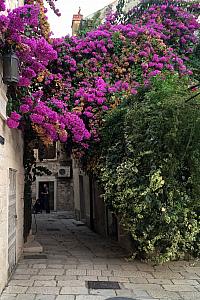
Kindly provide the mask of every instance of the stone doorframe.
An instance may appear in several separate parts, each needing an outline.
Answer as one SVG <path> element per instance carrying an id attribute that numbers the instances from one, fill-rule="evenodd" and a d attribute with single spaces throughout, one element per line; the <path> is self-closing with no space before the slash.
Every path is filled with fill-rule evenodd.
<path id="1" fill-rule="evenodd" d="M 57 180 L 54 176 L 44 176 L 40 177 L 37 177 L 36 180 L 36 199 L 40 198 L 39 197 L 39 182 L 46 182 L 51 181 L 49 182 L 54 182 L 54 211 L 56 211 L 57 207 Z"/>

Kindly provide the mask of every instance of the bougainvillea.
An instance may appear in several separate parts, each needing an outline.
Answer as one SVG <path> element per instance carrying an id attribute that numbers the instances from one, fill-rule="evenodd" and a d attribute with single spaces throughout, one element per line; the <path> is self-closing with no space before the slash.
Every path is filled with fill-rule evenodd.
<path id="1" fill-rule="evenodd" d="M 188 54 L 192 53 L 193 49 L 193 45 L 197 42 L 197 37 L 194 32 L 199 29 L 199 25 L 197 22 L 197 17 L 200 13 L 200 4 L 195 1 L 171 1 L 165 0 L 160 2 L 154 1 L 150 1 L 148 2 L 142 1 L 141 5 L 131 10 L 125 15 L 123 17 L 123 22 L 132 22 L 139 25 L 145 25 L 154 29 L 161 34 L 159 35 L 168 46 L 173 48 L 176 52 L 184 58 L 188 59 Z"/>
<path id="2" fill-rule="evenodd" d="M 50 26 L 48 22 L 48 19 L 46 15 L 47 11 L 47 10 L 44 5 L 44 1 L 42 0 L 25 0 L 25 4 L 36 5 L 38 5 L 40 10 L 39 17 L 39 27 L 41 35 L 47 39 L 49 41 L 51 33 Z"/>
<path id="3" fill-rule="evenodd" d="M 59 11 L 56 7 L 55 2 L 58 0 L 47 0 L 47 4 L 48 3 L 50 7 L 54 12 L 57 16 L 61 16 L 61 13 Z"/>
<path id="4" fill-rule="evenodd" d="M 177 72 L 181 75 L 191 75 L 192 73 L 188 67 L 187 62 L 196 43 L 196 32 L 199 28 L 199 24 L 197 21 L 197 15 L 194 15 L 175 4 L 171 6 L 168 0 L 166 6 L 152 5 L 142 18 L 143 22 L 139 20 L 133 24 L 118 24 L 115 14 L 108 17 L 105 23 L 94 30 L 86 34 L 85 37 L 67 37 L 64 39 L 54 39 L 53 44 L 58 54 L 58 60 L 51 65 L 52 72 L 62 74 L 63 77 L 64 93 L 60 95 L 61 99 L 66 100 L 71 110 L 75 111 L 81 116 L 91 133 L 91 137 L 95 140 L 99 140 L 98 129 L 102 122 L 102 113 L 122 103 L 125 98 L 137 93 L 138 89 L 149 84 L 150 78 L 168 70 L 173 73 Z M 183 38 L 186 38 L 186 42 L 182 46 L 181 50 L 177 43 L 178 40 L 184 42 Z M 156 19 L 152 16 L 154 7 L 156 11 Z M 164 25 L 160 24 L 163 18 Z M 169 24 L 169 29 L 167 29 L 167 21 Z"/>
<path id="5" fill-rule="evenodd" d="M 0 2 L 0 11 L 4 11 L 5 9 L 5 2 L 6 1 L 2 0 Z"/>
<path id="6" fill-rule="evenodd" d="M 48 69 L 49 62 L 57 58 L 57 52 L 54 50 L 48 37 L 43 34 L 40 24 L 41 14 L 41 5 L 33 4 L 26 4 L 13 10 L 8 12 L 7 16 L 2 15 L 0 18 L 1 29 L 4 39 L 1 49 L 2 53 L 8 52 L 14 49 L 20 60 L 20 78 L 16 92 L 20 105 L 16 107 L 16 103 L 12 103 L 12 107 L 10 116 L 7 121 L 7 125 L 11 128 L 20 128 L 25 131 L 30 123 L 34 130 L 45 143 L 50 143 L 54 140 L 60 140 L 65 143 L 70 132 L 74 142 L 80 143 L 84 140 L 90 138 L 90 134 L 86 129 L 83 121 L 74 111 L 69 111 L 65 103 L 60 104 L 60 101 L 56 99 L 56 91 L 63 85 L 60 83 L 62 76 L 58 74 L 52 74 Z M 48 96 L 48 85 L 52 80 L 55 88 L 51 88 L 51 92 Z"/>
<path id="7" fill-rule="evenodd" d="M 67 37 L 60 39 L 51 39 L 49 27 L 47 26 L 43 1 L 27 0 L 25 5 L 8 13 L 8 17 L 0 16 L 1 31 L 5 37 L 4 51 L 8 51 L 10 46 L 15 48 L 21 62 L 21 75 L 17 90 L 19 101 L 18 107 L 13 110 L 8 121 L 8 126 L 23 129 L 28 121 L 36 133 L 48 142 L 59 140 L 65 143 L 68 139 L 87 149 L 89 140 L 99 141 L 98 130 L 102 123 L 104 113 L 123 102 L 127 97 L 137 93 L 141 87 L 148 86 L 151 78 L 165 71 L 177 72 L 182 76 L 192 74 L 187 65 L 187 62 L 196 42 L 196 32 L 199 28 L 196 15 L 180 6 L 175 2 L 165 1 L 164 5 L 152 4 L 138 17 L 133 10 L 129 15 L 129 23 L 118 23 L 116 16 L 112 15 L 107 18 L 104 24 L 88 33 L 83 37 Z"/>

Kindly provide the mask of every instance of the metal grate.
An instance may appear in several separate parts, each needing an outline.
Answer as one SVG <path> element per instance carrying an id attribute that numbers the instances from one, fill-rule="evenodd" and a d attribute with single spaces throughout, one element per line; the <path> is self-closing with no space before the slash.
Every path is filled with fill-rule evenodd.
<path id="1" fill-rule="evenodd" d="M 24 259 L 47 259 L 47 256 L 45 255 L 28 255 L 24 256 Z"/>
<path id="2" fill-rule="evenodd" d="M 116 289 L 114 290 L 118 289 L 121 289 L 119 284 L 118 282 L 100 281 L 88 281 L 87 284 L 88 288 L 91 289 Z"/>
<path id="3" fill-rule="evenodd" d="M 137 300 L 134 298 L 120 297 L 114 297 L 110 298 L 107 298 L 107 300 Z"/>

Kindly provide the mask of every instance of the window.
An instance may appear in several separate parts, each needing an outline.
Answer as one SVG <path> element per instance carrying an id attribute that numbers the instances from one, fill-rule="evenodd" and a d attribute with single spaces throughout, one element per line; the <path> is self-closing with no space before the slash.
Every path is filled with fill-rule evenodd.
<path id="1" fill-rule="evenodd" d="M 54 144 L 47 146 L 49 147 L 46 147 L 42 144 L 39 145 L 38 154 L 39 161 L 40 160 L 50 160 L 54 159 L 54 161 L 57 157 L 57 149 L 56 142 L 52 143 Z"/>

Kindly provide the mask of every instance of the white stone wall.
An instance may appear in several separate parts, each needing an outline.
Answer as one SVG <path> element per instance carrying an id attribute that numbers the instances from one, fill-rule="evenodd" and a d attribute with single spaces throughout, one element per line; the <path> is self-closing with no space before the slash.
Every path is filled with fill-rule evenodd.
<path id="1" fill-rule="evenodd" d="M 0 82 L 0 134 L 5 140 L 5 145 L 0 144 L 0 294 L 4 287 L 7 282 L 8 278 L 8 222 L 9 188 L 9 167 L 17 171 L 16 176 L 16 213 L 17 217 L 16 222 L 16 259 L 18 259 L 22 251 L 23 245 L 23 193 L 24 181 L 23 158 L 23 141 L 21 132 L 18 130 L 12 130 L 8 128 L 5 121 L 6 115 L 5 109 L 7 100 L 6 95 L 6 87 Z M 0 73 L 2 73 L 2 66 L 0 66 Z"/>
<path id="2" fill-rule="evenodd" d="M 51 160 L 45 159 L 41 162 L 38 159 L 37 166 L 42 166 L 47 168 L 52 174 L 49 176 L 37 176 L 35 181 L 32 185 L 32 195 L 33 203 L 39 196 L 39 182 L 51 181 L 55 181 L 54 192 L 54 210 L 63 211 L 74 211 L 74 200 L 73 183 L 73 179 L 65 177 L 62 178 L 58 177 L 58 172 L 60 167 L 68 166 L 71 165 L 71 158 L 67 156 L 66 151 L 60 143 L 57 143 L 57 157 Z M 35 153 L 37 158 L 38 154 L 36 149 Z"/>

